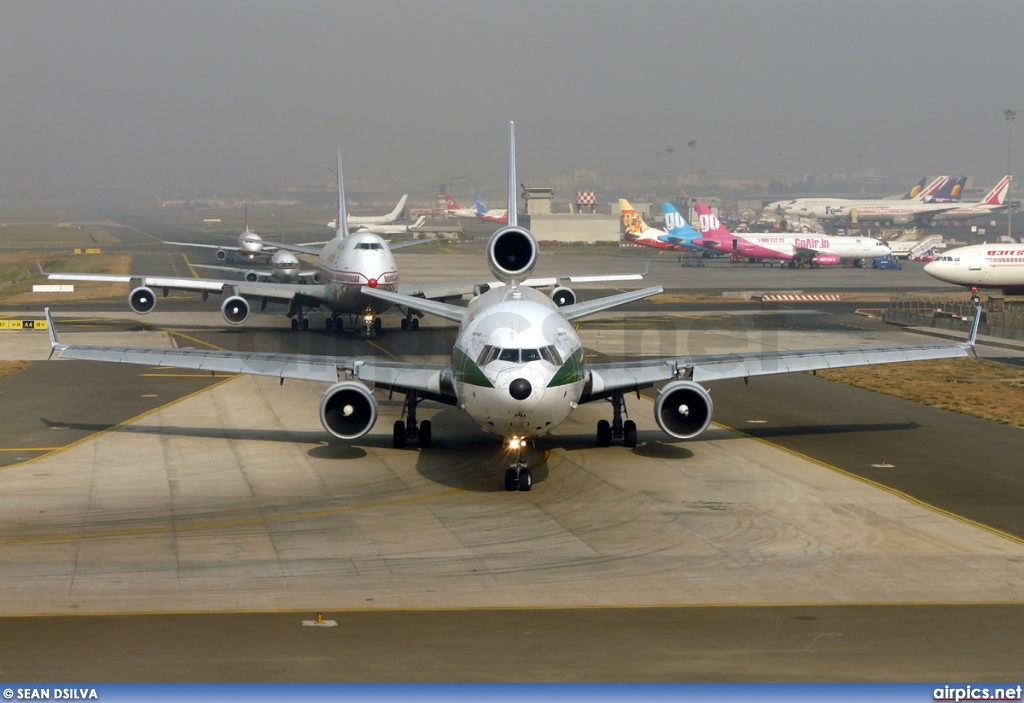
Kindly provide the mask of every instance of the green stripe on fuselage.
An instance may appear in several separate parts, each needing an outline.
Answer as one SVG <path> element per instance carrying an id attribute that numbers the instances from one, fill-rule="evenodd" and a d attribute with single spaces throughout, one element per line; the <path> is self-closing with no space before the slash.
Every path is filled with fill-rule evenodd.
<path id="1" fill-rule="evenodd" d="M 454 347 L 452 355 L 452 366 L 454 381 L 493 389 L 493 385 L 482 371 L 470 357 L 457 347 Z"/>
<path id="2" fill-rule="evenodd" d="M 548 385 L 548 388 L 563 385 L 572 384 L 582 380 L 585 376 L 584 359 L 584 352 L 581 346 L 570 357 L 557 371 Z"/>

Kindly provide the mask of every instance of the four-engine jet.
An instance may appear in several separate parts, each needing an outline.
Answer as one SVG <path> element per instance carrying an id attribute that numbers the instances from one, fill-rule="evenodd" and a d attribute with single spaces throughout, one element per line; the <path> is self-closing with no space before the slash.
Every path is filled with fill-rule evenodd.
<path id="1" fill-rule="evenodd" d="M 1024 295 L 1024 244 L 996 243 L 972 245 L 949 250 L 925 265 L 924 271 L 938 280 L 971 288 L 973 301 L 976 305 L 979 301 L 978 291 L 982 289 L 1001 289 L 1005 295 Z"/>
<path id="2" fill-rule="evenodd" d="M 597 423 L 597 445 L 606 447 L 614 437 L 633 447 L 638 443 L 636 423 L 622 418 L 625 395 L 664 383 L 654 404 L 656 422 L 663 431 L 679 440 L 697 436 L 708 427 L 714 410 L 711 395 L 702 384 L 706 381 L 850 366 L 966 356 L 976 340 L 978 317 L 968 343 L 698 355 L 589 364 L 573 323 L 586 315 L 659 293 L 658 286 L 560 307 L 550 298 L 522 284 L 538 261 L 538 245 L 532 233 L 517 224 L 514 125 L 510 125 L 508 197 L 508 225 L 493 233 L 486 248 L 490 269 L 505 285 L 481 293 L 466 308 L 402 295 L 380 287 L 364 287 L 361 294 L 393 304 L 414 306 L 460 324 L 448 364 L 426 364 L 345 357 L 176 349 L 151 349 L 63 344 L 58 341 L 48 308 L 46 314 L 52 348 L 61 358 L 175 367 L 323 381 L 330 383 L 320 402 L 320 420 L 329 433 L 346 441 L 364 435 L 373 428 L 379 412 L 373 388 L 406 395 L 404 418 L 394 422 L 393 444 L 400 449 L 412 438 L 425 448 L 433 444 L 431 422 L 417 422 L 416 411 L 419 401 L 439 402 L 466 412 L 483 430 L 503 437 L 517 458 L 505 475 L 506 490 L 531 490 L 534 480 L 520 453 L 524 444 L 553 430 L 581 404 L 608 400 L 612 417 Z"/>

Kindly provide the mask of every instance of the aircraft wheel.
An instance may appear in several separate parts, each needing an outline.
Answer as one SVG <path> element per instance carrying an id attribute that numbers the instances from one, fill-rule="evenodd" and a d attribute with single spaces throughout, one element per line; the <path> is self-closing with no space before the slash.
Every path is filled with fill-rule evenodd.
<path id="1" fill-rule="evenodd" d="M 418 435 L 420 448 L 428 449 L 432 447 L 432 426 L 430 421 L 424 421 L 420 423 Z"/>
<path id="2" fill-rule="evenodd" d="M 520 491 L 530 491 L 532 488 L 533 479 L 532 478 L 532 473 L 530 469 L 521 469 L 519 473 L 518 487 Z"/>
<path id="3" fill-rule="evenodd" d="M 407 331 L 409 328 L 409 320 L 404 318 L 401 321 L 400 325 L 400 329 L 403 331 Z"/>
<path id="4" fill-rule="evenodd" d="M 400 450 L 406 446 L 406 427 L 404 421 L 400 420 L 396 420 L 393 426 L 393 447 Z"/>
<path id="5" fill-rule="evenodd" d="M 307 319 L 303 319 L 302 322 L 301 326 L 303 331 L 308 331 L 309 329 L 309 320 Z"/>
<path id="6" fill-rule="evenodd" d="M 606 447 L 610 446 L 611 436 L 611 430 L 609 422 L 606 420 L 600 420 L 597 425 L 597 447 Z"/>
<path id="7" fill-rule="evenodd" d="M 970 300 L 971 304 L 976 307 L 979 305 L 981 301 L 979 296 L 975 295 L 973 295 Z"/>
<path id="8" fill-rule="evenodd" d="M 293 318 L 291 321 L 291 330 L 293 331 L 297 331 L 298 329 L 298 320 Z"/>
<path id="9" fill-rule="evenodd" d="M 505 472 L 504 483 L 506 491 L 513 491 L 517 490 L 519 482 L 515 469 L 510 468 Z"/>
<path id="10" fill-rule="evenodd" d="M 419 319 L 415 318 L 414 317 L 411 321 L 411 327 L 414 331 L 419 329 L 420 324 L 419 323 Z"/>
<path id="11" fill-rule="evenodd" d="M 631 420 L 626 420 L 623 425 L 623 445 L 626 447 L 632 448 L 637 446 L 637 430 L 636 423 Z"/>
<path id="12" fill-rule="evenodd" d="M 374 328 L 377 333 L 381 332 L 382 328 L 382 319 L 378 317 L 374 319 Z"/>

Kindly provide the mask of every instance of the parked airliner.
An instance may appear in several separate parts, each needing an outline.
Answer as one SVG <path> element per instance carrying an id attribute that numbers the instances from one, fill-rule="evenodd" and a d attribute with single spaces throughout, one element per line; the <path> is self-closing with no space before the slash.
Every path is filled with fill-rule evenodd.
<path id="1" fill-rule="evenodd" d="M 393 425 L 393 445 L 401 449 L 411 438 L 423 449 L 433 445 L 431 421 L 417 422 L 416 408 L 421 401 L 439 402 L 466 413 L 484 431 L 503 437 L 515 459 L 504 475 L 505 490 L 531 490 L 534 478 L 521 452 L 525 444 L 554 430 L 582 403 L 609 401 L 611 418 L 597 422 L 597 445 L 608 446 L 614 436 L 631 448 L 639 443 L 636 422 L 623 419 L 625 396 L 664 383 L 653 405 L 657 424 L 666 434 L 679 439 L 695 438 L 709 426 L 713 412 L 712 396 L 702 383 L 715 380 L 860 365 L 967 356 L 975 341 L 978 320 L 967 343 L 836 349 L 698 355 L 589 364 L 573 322 L 584 316 L 662 292 L 658 286 L 560 307 L 548 297 L 521 284 L 536 265 L 539 253 L 536 238 L 516 221 L 515 125 L 510 124 L 508 199 L 509 223 L 490 237 L 486 255 L 491 272 L 506 285 L 481 293 L 466 308 L 397 294 L 381 286 L 363 288 L 363 294 L 399 305 L 417 305 L 430 313 L 460 324 L 448 364 L 430 364 L 361 358 L 184 349 L 154 349 L 60 344 L 48 308 L 46 314 L 52 349 L 61 358 L 213 370 L 322 381 L 330 384 L 320 401 L 320 422 L 333 436 L 350 441 L 371 431 L 379 414 L 374 389 L 405 395 L 404 416 Z"/>

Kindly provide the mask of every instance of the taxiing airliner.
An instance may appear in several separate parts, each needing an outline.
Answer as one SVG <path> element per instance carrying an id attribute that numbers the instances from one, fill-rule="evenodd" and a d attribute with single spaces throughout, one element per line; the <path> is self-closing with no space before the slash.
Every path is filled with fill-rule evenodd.
<path id="1" fill-rule="evenodd" d="M 625 396 L 664 383 L 653 405 L 656 422 L 665 433 L 680 440 L 696 437 L 709 426 L 714 411 L 711 395 L 703 383 L 709 381 L 850 366 L 967 356 L 976 339 L 978 319 L 967 343 L 720 354 L 635 359 L 590 364 L 573 323 L 581 317 L 662 292 L 658 286 L 559 307 L 552 299 L 522 284 L 537 263 L 539 252 L 536 238 L 516 221 L 515 124 L 510 124 L 508 199 L 509 223 L 490 236 L 486 255 L 490 269 L 505 285 L 480 293 L 466 308 L 405 296 L 382 287 L 363 287 L 363 294 L 396 305 L 414 305 L 459 325 L 449 362 L 438 364 L 360 358 L 187 349 L 151 349 L 64 344 L 58 341 L 48 308 L 46 314 L 52 349 L 63 359 L 107 361 L 252 374 L 329 382 L 320 402 L 320 422 L 331 435 L 349 441 L 370 432 L 379 416 L 375 390 L 405 395 L 403 417 L 393 424 L 393 446 L 401 448 L 414 439 L 422 449 L 433 445 L 432 423 L 417 421 L 416 408 L 423 401 L 438 402 L 466 413 L 484 431 L 502 437 L 515 458 L 503 477 L 506 490 L 530 491 L 534 479 L 522 454 L 525 445 L 557 428 L 580 404 L 608 401 L 612 419 L 597 422 L 596 444 L 607 447 L 614 437 L 630 448 L 638 445 L 638 428 L 633 420 L 623 420 Z"/>
<path id="2" fill-rule="evenodd" d="M 979 300 L 978 292 L 983 289 L 999 289 L 1006 295 L 1024 295 L 1024 244 L 995 243 L 972 245 L 949 250 L 925 265 L 924 271 L 936 279 L 970 288 L 975 305 Z"/>

